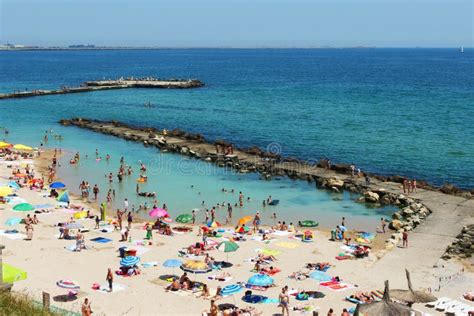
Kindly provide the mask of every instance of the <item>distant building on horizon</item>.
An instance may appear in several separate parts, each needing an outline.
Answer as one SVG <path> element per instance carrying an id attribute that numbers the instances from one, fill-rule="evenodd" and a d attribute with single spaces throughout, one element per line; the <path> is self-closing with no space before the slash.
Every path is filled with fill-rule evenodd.
<path id="1" fill-rule="evenodd" d="M 72 48 L 95 48 L 95 45 L 89 44 L 86 45 L 82 44 L 77 44 L 75 45 L 70 45 L 67 47 Z"/>

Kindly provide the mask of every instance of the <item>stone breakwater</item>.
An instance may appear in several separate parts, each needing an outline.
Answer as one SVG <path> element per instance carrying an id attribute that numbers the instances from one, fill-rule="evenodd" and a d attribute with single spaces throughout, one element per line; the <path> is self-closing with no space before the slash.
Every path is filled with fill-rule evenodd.
<path id="1" fill-rule="evenodd" d="M 471 258 L 474 254 L 474 224 L 468 225 L 463 227 L 460 234 L 456 238 L 454 242 L 449 246 L 447 247 L 446 252 L 442 258 L 445 259 L 449 259 L 453 257 L 466 258 Z"/>
<path id="2" fill-rule="evenodd" d="M 77 87 L 63 87 L 57 90 L 43 90 L 19 91 L 11 93 L 0 94 L 0 99 L 24 98 L 29 97 L 53 95 L 57 95 L 75 93 L 89 92 L 105 90 L 136 88 L 174 89 L 183 89 L 198 88 L 204 86 L 204 83 L 195 79 L 171 79 L 167 80 L 157 79 L 119 79 L 117 80 L 89 81 Z"/>
<path id="3" fill-rule="evenodd" d="M 74 126 L 87 129 L 104 134 L 112 135 L 127 140 L 143 143 L 144 146 L 154 146 L 165 152 L 173 152 L 216 164 L 221 167 L 231 168 L 240 173 L 257 172 L 261 174 L 262 179 L 270 180 L 274 177 L 286 176 L 292 179 L 297 179 L 315 183 L 315 187 L 339 192 L 343 190 L 347 190 L 361 195 L 357 202 L 384 205 L 396 205 L 401 209 L 394 213 L 389 227 L 395 231 L 387 241 L 387 246 L 392 246 L 398 243 L 403 231 L 410 231 L 421 224 L 432 212 L 432 208 L 424 204 L 422 199 L 402 194 L 400 183 L 389 181 L 382 181 L 378 178 L 372 177 L 370 183 L 366 183 L 364 179 L 351 176 L 350 171 L 342 165 L 335 165 L 332 169 L 324 168 L 324 160 L 317 163 L 308 163 L 289 158 L 285 158 L 273 153 L 264 151 L 256 147 L 233 150 L 233 154 L 227 155 L 217 152 L 216 148 L 228 146 L 227 142 L 220 140 L 213 143 L 208 142 L 202 135 L 190 133 L 177 129 L 167 132 L 166 138 L 157 128 L 147 128 L 135 127 L 115 121 L 100 121 L 78 118 L 61 120 L 60 123 L 65 126 Z M 441 198 L 448 195 L 440 191 L 433 191 L 432 186 L 425 189 L 418 189 L 419 193 L 432 192 Z"/>

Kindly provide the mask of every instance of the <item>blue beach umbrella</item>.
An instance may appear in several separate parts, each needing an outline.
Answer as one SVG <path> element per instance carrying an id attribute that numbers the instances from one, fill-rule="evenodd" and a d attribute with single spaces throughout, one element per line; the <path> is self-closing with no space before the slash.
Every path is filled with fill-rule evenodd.
<path id="1" fill-rule="evenodd" d="M 332 279 L 332 277 L 325 273 L 321 271 L 314 271 L 309 274 L 310 279 L 311 278 L 317 280 L 321 282 L 331 281 Z"/>
<path id="2" fill-rule="evenodd" d="M 173 268 L 180 267 L 182 265 L 182 261 L 177 259 L 167 259 L 163 264 L 164 267 Z"/>
<path id="3" fill-rule="evenodd" d="M 121 266 L 130 267 L 132 267 L 138 264 L 140 260 L 140 258 L 135 256 L 128 256 L 120 260 L 120 262 Z"/>
<path id="4" fill-rule="evenodd" d="M 256 274 L 254 275 L 248 279 L 247 284 L 254 286 L 269 286 L 274 284 L 274 279 L 264 274 Z"/>
<path id="5" fill-rule="evenodd" d="M 64 183 L 60 182 L 54 182 L 49 185 L 49 188 L 54 189 L 62 189 L 66 187 L 66 185 Z"/>
<path id="6" fill-rule="evenodd" d="M 21 218 L 13 217 L 11 218 L 10 218 L 4 223 L 8 226 L 13 226 L 18 224 L 21 223 L 22 219 Z"/>
<path id="7" fill-rule="evenodd" d="M 241 286 L 237 284 L 232 284 L 227 286 L 226 285 L 223 289 L 222 287 L 221 294 L 224 296 L 226 296 L 235 294 L 243 290 L 242 286 Z"/>

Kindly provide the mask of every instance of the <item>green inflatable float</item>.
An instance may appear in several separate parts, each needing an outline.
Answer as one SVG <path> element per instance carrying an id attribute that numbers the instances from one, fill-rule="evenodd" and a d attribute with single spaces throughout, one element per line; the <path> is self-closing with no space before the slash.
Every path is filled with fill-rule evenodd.
<path id="1" fill-rule="evenodd" d="M 302 220 L 304 221 L 299 221 L 298 224 L 300 227 L 316 227 L 320 224 L 318 222 L 311 220 Z"/>

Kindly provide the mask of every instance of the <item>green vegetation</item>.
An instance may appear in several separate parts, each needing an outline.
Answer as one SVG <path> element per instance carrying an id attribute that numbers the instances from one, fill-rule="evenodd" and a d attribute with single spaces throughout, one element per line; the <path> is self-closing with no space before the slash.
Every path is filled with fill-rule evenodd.
<path id="1" fill-rule="evenodd" d="M 31 300 L 27 297 L 22 295 L 17 295 L 6 292 L 2 292 L 4 293 L 0 293 L 0 316 L 22 316 L 26 315 L 37 316 L 56 316 L 61 315 L 48 311 L 43 311 L 40 305 Z"/>

